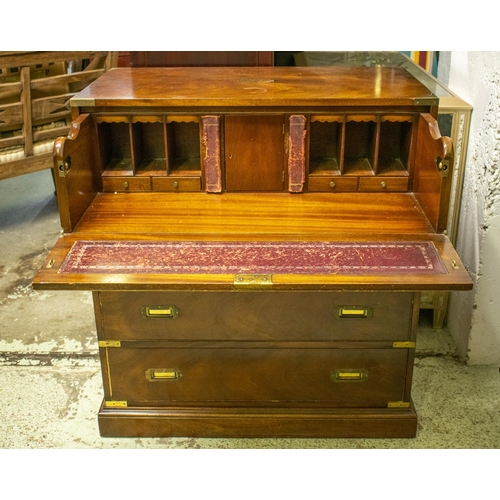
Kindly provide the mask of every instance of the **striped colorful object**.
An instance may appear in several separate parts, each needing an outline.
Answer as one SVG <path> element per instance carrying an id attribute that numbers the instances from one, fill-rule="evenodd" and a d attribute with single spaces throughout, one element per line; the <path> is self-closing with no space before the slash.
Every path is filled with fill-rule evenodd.
<path id="1" fill-rule="evenodd" d="M 402 53 L 406 55 L 413 61 L 434 76 L 437 77 L 437 58 L 438 52 L 432 51 L 402 51 Z"/>

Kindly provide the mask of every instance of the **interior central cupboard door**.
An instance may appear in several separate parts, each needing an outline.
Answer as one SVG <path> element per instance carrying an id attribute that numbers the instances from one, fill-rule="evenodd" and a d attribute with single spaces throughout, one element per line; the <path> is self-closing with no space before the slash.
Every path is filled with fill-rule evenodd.
<path id="1" fill-rule="evenodd" d="M 227 191 L 284 191 L 284 115 L 259 115 L 255 116 L 225 116 L 225 178 Z"/>

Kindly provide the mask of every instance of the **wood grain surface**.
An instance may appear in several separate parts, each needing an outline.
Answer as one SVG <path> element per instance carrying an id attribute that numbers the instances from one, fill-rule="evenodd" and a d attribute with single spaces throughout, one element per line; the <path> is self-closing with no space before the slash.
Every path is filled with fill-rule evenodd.
<path id="1" fill-rule="evenodd" d="M 376 105 L 413 106 L 416 100 L 435 97 L 430 91 L 402 68 L 350 67 L 263 67 L 199 68 L 117 68 L 108 72 L 76 95 L 75 99 L 95 99 L 95 106 L 136 106 L 206 107 L 247 106 L 261 107 L 274 106 L 359 106 Z"/>

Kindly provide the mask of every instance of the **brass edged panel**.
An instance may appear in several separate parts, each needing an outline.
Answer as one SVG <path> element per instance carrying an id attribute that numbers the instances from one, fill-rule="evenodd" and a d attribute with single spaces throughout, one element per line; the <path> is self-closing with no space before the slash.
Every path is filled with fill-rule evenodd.
<path id="1" fill-rule="evenodd" d="M 101 348 L 109 348 L 109 347 L 113 348 L 117 348 L 121 347 L 121 341 L 117 340 L 102 340 L 98 342 L 98 346 Z"/>
<path id="2" fill-rule="evenodd" d="M 400 408 L 404 409 L 412 407 L 411 406 L 410 402 L 401 401 L 398 401 L 394 402 L 388 402 L 387 408 Z"/>
<path id="3" fill-rule="evenodd" d="M 104 406 L 107 407 L 116 408 L 116 407 L 120 408 L 127 407 L 128 405 L 127 401 L 104 401 Z"/>
<path id="4" fill-rule="evenodd" d="M 415 342 L 411 341 L 399 341 L 397 342 L 393 342 L 393 348 L 415 348 L 416 344 Z"/>
<path id="5" fill-rule="evenodd" d="M 74 98 L 70 99 L 70 106 L 74 107 L 78 107 L 95 106 L 95 99 L 93 98 Z"/>

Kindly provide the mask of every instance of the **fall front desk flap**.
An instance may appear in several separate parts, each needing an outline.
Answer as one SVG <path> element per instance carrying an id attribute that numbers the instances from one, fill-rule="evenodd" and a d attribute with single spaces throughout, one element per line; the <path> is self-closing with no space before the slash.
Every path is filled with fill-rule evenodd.
<path id="1" fill-rule="evenodd" d="M 129 235 L 107 238 L 97 234 L 70 234 L 61 237 L 34 281 L 34 288 L 107 290 L 112 289 L 196 288 L 223 288 L 259 286 L 276 288 L 375 289 L 412 290 L 439 289 L 471 289 L 471 281 L 461 261 L 447 238 L 441 235 L 407 236 L 402 240 L 393 236 L 374 241 L 172 241 L 165 239 L 136 239 Z"/>

